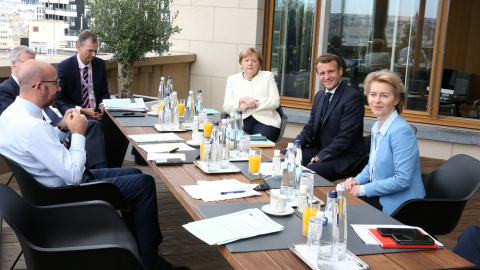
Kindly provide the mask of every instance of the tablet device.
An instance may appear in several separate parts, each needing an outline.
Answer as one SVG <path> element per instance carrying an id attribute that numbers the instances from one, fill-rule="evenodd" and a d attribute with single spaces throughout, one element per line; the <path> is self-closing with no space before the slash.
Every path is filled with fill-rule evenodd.
<path id="1" fill-rule="evenodd" d="M 381 235 L 385 237 L 389 237 L 394 234 L 404 234 L 419 235 L 423 235 L 423 233 L 417 229 L 413 228 L 384 228 L 378 227 L 377 230 L 380 234 Z"/>
<path id="2" fill-rule="evenodd" d="M 178 165 L 182 165 L 183 163 L 183 161 L 179 158 L 172 158 L 170 159 L 155 159 L 154 161 L 155 165 L 160 166 L 167 166 Z"/>

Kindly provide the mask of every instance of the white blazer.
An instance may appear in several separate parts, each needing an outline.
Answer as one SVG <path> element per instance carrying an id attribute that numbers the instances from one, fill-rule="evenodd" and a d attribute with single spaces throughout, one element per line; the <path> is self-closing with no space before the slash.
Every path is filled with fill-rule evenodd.
<path id="1" fill-rule="evenodd" d="M 228 113 L 239 111 L 239 101 L 241 97 L 248 96 L 259 100 L 257 108 L 247 109 L 243 114 L 244 119 L 251 115 L 259 122 L 266 125 L 280 128 L 281 124 L 281 117 L 275 110 L 280 104 L 279 92 L 272 72 L 267 71 L 258 71 L 257 75 L 250 81 L 244 79 L 242 73 L 235 74 L 228 77 L 227 82 L 223 107 L 224 111 Z"/>

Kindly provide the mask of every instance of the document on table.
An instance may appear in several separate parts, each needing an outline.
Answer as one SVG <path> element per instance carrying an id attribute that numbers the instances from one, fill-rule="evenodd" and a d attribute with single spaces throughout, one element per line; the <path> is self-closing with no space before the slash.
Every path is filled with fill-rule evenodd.
<path id="1" fill-rule="evenodd" d="M 167 160 L 172 159 L 179 159 L 183 161 L 184 162 L 186 161 L 186 157 L 185 154 L 179 153 L 174 153 L 176 154 L 170 153 L 148 153 L 147 156 L 147 160 L 159 160 L 159 162 L 167 162 Z"/>
<path id="2" fill-rule="evenodd" d="M 110 111 L 148 111 L 148 109 L 145 105 L 143 98 L 122 98 L 120 99 L 104 99 L 103 102 L 106 109 Z"/>
<path id="3" fill-rule="evenodd" d="M 252 208 L 230 214 L 208 219 L 193 222 L 183 225 L 184 228 L 203 241 L 210 245 L 226 244 L 237 240 L 280 231 L 285 228 L 271 219 L 259 209 L 255 208 Z"/>
<path id="4" fill-rule="evenodd" d="M 172 151 L 172 150 L 179 151 L 185 151 L 196 150 L 184 143 L 161 143 L 159 144 L 147 144 L 139 145 L 139 147 L 143 149 L 146 153 L 168 153 Z"/>
<path id="5" fill-rule="evenodd" d="M 418 229 L 423 233 L 428 235 L 429 234 L 419 227 L 410 226 L 404 225 L 375 225 L 355 224 L 351 224 L 352 227 L 357 234 L 362 240 L 366 245 L 380 245 L 374 237 L 369 233 L 369 229 L 375 229 L 379 227 L 386 228 L 413 228 Z M 443 247 L 443 244 L 442 244 L 436 240 L 435 241 L 439 247 Z"/>
<path id="6" fill-rule="evenodd" d="M 158 143 L 165 142 L 163 143 L 170 142 L 180 142 L 184 140 L 179 137 L 175 133 L 171 132 L 172 133 L 159 133 L 147 134 L 133 135 L 129 135 L 127 136 L 138 143 Z"/>
<path id="7" fill-rule="evenodd" d="M 181 187 L 190 195 L 196 199 L 201 199 L 206 202 L 213 201 L 220 201 L 230 199 L 234 199 L 261 195 L 261 193 L 252 189 L 258 184 L 249 184 L 243 183 L 235 179 L 229 179 L 227 180 L 203 181 L 197 181 L 197 185 L 187 185 Z"/>

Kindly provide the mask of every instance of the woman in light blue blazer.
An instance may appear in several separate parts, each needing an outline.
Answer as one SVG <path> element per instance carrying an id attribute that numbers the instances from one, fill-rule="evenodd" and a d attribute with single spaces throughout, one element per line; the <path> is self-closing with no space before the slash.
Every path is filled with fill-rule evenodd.
<path id="1" fill-rule="evenodd" d="M 372 127 L 371 151 L 368 164 L 359 175 L 354 178 L 348 178 L 344 183 L 346 190 L 387 214 L 391 215 L 403 202 L 412 199 L 425 197 L 425 192 L 422 180 L 420 168 L 419 151 L 415 135 L 410 126 L 400 115 L 405 103 L 405 96 L 404 87 L 399 76 L 388 70 L 380 70 L 369 74 L 364 83 L 369 106 L 371 110 L 378 120 Z"/>

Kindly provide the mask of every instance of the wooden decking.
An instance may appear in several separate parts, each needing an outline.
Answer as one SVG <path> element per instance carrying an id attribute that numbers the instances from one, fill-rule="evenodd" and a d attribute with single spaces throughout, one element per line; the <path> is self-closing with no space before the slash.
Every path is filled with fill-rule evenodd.
<path id="1" fill-rule="evenodd" d="M 215 246 L 210 246 L 201 241 L 183 229 L 182 225 L 187 223 L 193 220 L 158 177 L 155 177 L 157 186 L 157 194 L 159 210 L 160 225 L 164 236 L 164 240 L 159 251 L 169 261 L 175 264 L 188 266 L 192 269 L 232 269 L 227 261 L 219 252 Z M 451 250 L 455 246 L 457 238 L 468 226 L 475 225 L 480 225 L 480 192 L 479 190 L 467 204 L 460 222 L 454 231 L 447 235 L 438 237 L 445 247 Z M 1 241 L 0 254 L 0 270 L 9 269 L 20 251 L 20 246 L 15 235 L 5 222 L 2 223 L 3 233 Z M 433 170 L 444 162 L 443 160 L 433 159 L 421 158 L 422 172 L 427 172 Z M 125 161 L 124 166 L 138 167 L 145 173 L 155 176 L 149 166 L 138 166 L 134 163 L 129 161 Z M 6 183 L 11 173 L 0 174 L 0 183 Z M 17 265 L 16 269 L 25 269 L 26 267 L 22 257 Z M 286 144 L 291 139 L 283 139 L 277 147 L 283 149 Z M 10 186 L 17 191 L 19 191 L 16 181 L 12 180 Z"/>

